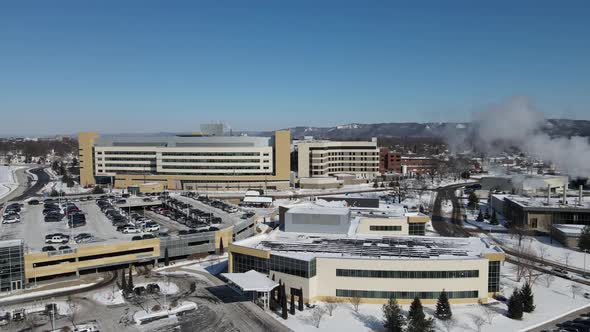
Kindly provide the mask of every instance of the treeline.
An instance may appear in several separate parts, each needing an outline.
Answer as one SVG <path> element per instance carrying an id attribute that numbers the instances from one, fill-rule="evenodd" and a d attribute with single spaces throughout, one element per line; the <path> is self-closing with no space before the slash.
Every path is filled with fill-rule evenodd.
<path id="1" fill-rule="evenodd" d="M 45 158 L 52 150 L 58 157 L 62 157 L 68 154 L 77 154 L 78 148 L 78 142 L 76 139 L 64 137 L 62 140 L 50 140 L 28 141 L 19 141 L 4 139 L 0 141 L 0 154 L 5 155 L 10 152 L 13 154 L 22 153 L 29 162 L 31 158 L 38 157 Z"/>

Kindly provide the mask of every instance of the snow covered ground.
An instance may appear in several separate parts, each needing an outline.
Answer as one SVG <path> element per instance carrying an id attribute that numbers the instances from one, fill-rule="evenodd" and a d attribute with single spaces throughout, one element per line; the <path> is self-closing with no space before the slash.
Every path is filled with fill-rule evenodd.
<path id="1" fill-rule="evenodd" d="M 557 241 L 548 236 L 539 236 L 535 237 L 527 236 L 523 238 L 521 245 L 529 250 L 535 255 L 544 259 L 557 262 L 582 269 L 584 268 L 584 259 L 586 259 L 587 267 L 585 268 L 590 269 L 590 257 L 588 254 L 567 248 Z M 493 234 L 494 239 L 501 241 L 501 244 L 510 248 L 518 248 L 518 237 L 511 234 Z"/>
<path id="2" fill-rule="evenodd" d="M 102 289 L 93 293 L 91 297 L 95 302 L 105 305 L 114 305 L 121 304 L 125 303 L 122 292 L 119 288 L 114 285 L 110 286 L 112 287 Z M 160 288 L 160 293 L 163 294 L 170 295 L 178 293 L 179 289 L 175 283 L 164 281 L 159 281 L 155 282 L 148 282 L 151 283 L 156 283 Z M 134 286 L 139 287 L 141 286 L 146 287 L 148 283 L 139 283 Z"/>
<path id="3" fill-rule="evenodd" d="M 82 284 L 74 286 L 58 288 L 40 291 L 34 291 L 26 293 L 7 296 L 0 298 L 0 304 L 4 302 L 11 301 L 17 299 L 24 299 L 46 295 L 50 295 L 58 292 L 62 292 L 71 290 L 75 290 L 85 288 L 94 285 L 94 283 L 89 283 L 87 284 Z"/>
<path id="4" fill-rule="evenodd" d="M 141 324 L 141 320 L 152 319 L 159 317 L 164 317 L 174 315 L 183 312 L 197 309 L 197 304 L 193 302 L 187 301 L 180 301 L 176 307 L 165 310 L 168 308 L 160 308 L 163 310 L 156 311 L 152 311 L 148 312 L 144 310 L 137 311 L 134 315 L 134 319 L 137 324 Z"/>
<path id="5" fill-rule="evenodd" d="M 22 168 L 24 166 L 0 166 L 0 199 L 6 196 L 18 187 L 18 182 L 14 173 L 18 169 Z"/>
<path id="6" fill-rule="evenodd" d="M 92 191 L 93 188 L 86 188 L 82 187 L 79 183 L 75 182 L 73 187 L 67 187 L 66 183 L 61 182 L 61 180 L 57 179 L 59 180 L 52 181 L 46 184 L 39 192 L 41 194 L 48 194 L 54 189 L 59 192 L 63 192 L 66 194 L 81 194 L 86 193 Z"/>
<path id="7" fill-rule="evenodd" d="M 536 310 L 529 314 L 525 313 L 522 320 L 513 320 L 506 317 L 507 307 L 505 303 L 495 301 L 489 305 L 492 318 L 492 324 L 487 323 L 482 326 L 481 332 L 502 331 L 519 331 L 553 319 L 572 310 L 587 306 L 590 302 L 581 295 L 585 292 L 590 291 L 589 287 L 560 278 L 556 278 L 549 287 L 542 281 L 537 281 L 533 288 Z M 295 316 L 290 316 L 286 321 L 274 314 L 270 314 L 279 321 L 295 331 L 385 331 L 382 322 L 382 305 L 366 304 L 361 304 L 358 313 L 353 310 L 350 304 L 341 302 L 331 318 L 327 313 L 323 318 L 318 329 L 313 326 L 311 318 L 312 310 L 307 309 L 302 312 L 297 311 Z M 454 324 L 450 331 L 467 332 L 478 331 L 474 321 L 474 317 L 485 317 L 484 308 L 477 304 L 466 304 L 464 305 L 452 305 Z M 514 279 L 514 266 L 506 262 L 502 267 L 501 293 L 508 297 L 515 287 L 521 287 L 523 282 L 517 283 Z M 435 305 L 429 305 L 425 307 L 426 316 L 433 316 Z M 576 285 L 577 292 L 574 299 L 571 285 Z M 441 324 L 437 324 L 437 331 L 447 331 Z M 401 306 L 406 314 L 409 309 L 408 305 Z M 325 303 L 319 302 L 315 304 L 324 307 Z"/>

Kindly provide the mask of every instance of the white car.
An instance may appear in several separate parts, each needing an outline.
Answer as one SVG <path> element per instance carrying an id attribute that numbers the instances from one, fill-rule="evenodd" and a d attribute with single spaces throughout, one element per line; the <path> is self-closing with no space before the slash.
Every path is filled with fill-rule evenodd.
<path id="1" fill-rule="evenodd" d="M 143 229 L 147 232 L 151 232 L 158 231 L 160 230 L 160 226 L 156 224 L 157 225 L 152 224 L 150 225 L 148 225 Z"/>
<path id="2" fill-rule="evenodd" d="M 129 227 L 125 227 L 122 231 L 122 233 L 127 234 L 136 233 L 140 233 L 140 229 L 139 229 L 135 227 L 127 226 Z"/>
<path id="3" fill-rule="evenodd" d="M 12 214 L 5 217 L 4 216 L 2 223 L 5 224 L 17 223 L 20 222 L 20 218 L 19 215 L 15 214 Z"/>

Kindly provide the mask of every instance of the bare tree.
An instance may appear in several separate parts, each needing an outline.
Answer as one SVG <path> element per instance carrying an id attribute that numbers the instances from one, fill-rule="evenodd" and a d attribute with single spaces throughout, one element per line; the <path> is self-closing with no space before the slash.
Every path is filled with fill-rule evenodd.
<path id="1" fill-rule="evenodd" d="M 486 319 L 480 315 L 475 314 L 471 314 L 470 317 L 471 320 L 473 324 L 474 324 L 477 331 L 477 332 L 481 332 L 482 327 L 486 324 Z"/>
<path id="2" fill-rule="evenodd" d="M 311 317 L 311 321 L 314 327 L 319 328 L 320 324 L 322 319 L 325 314 L 325 309 L 321 307 L 319 305 L 312 309 Z"/>
<path id="3" fill-rule="evenodd" d="M 355 293 L 353 293 L 353 295 L 349 300 L 352 306 L 354 311 L 357 312 L 359 311 L 359 307 L 361 302 L 361 299 L 359 295 Z"/>
<path id="4" fill-rule="evenodd" d="M 479 301 L 481 311 L 483 316 L 488 324 L 492 325 L 494 319 L 498 314 L 492 307 L 491 305 L 482 303 L 483 302 Z"/>
<path id="5" fill-rule="evenodd" d="M 78 304 L 73 296 L 69 296 L 66 302 L 68 308 L 68 312 L 66 313 L 68 318 L 72 324 L 75 329 L 76 326 L 76 322 L 75 324 L 78 308 Z"/>
<path id="6" fill-rule="evenodd" d="M 325 308 L 330 317 L 332 316 L 333 312 L 339 305 L 337 298 L 333 297 L 327 297 L 326 300 Z"/>
<path id="7" fill-rule="evenodd" d="M 541 260 L 544 261 L 547 254 L 548 248 L 546 246 L 542 245 L 538 245 L 537 248 L 538 255 Z"/>
<path id="8" fill-rule="evenodd" d="M 565 251 L 562 256 L 566 266 L 567 268 L 571 254 L 571 252 L 567 251 Z"/>
<path id="9" fill-rule="evenodd" d="M 443 320 L 439 320 L 437 321 L 441 324 L 445 331 L 450 332 L 452 332 L 457 323 L 457 322 L 454 317 L 449 319 Z"/>
<path id="10" fill-rule="evenodd" d="M 576 284 L 572 282 L 572 285 L 571 283 L 570 287 L 572 294 L 572 298 L 575 299 L 576 297 L 576 295 L 580 295 L 582 291 L 582 289 Z"/>
<path id="11" fill-rule="evenodd" d="M 548 288 L 551 287 L 552 283 L 556 280 L 555 276 L 549 273 L 545 273 L 541 278 L 544 286 Z"/>
<path id="12" fill-rule="evenodd" d="M 529 246 L 520 246 L 515 249 L 516 253 L 516 260 L 515 269 L 517 282 L 520 282 L 521 279 L 524 278 L 531 283 L 536 280 L 539 275 L 534 269 L 534 262 L 530 259 L 536 256 L 534 250 Z"/>
<path id="13" fill-rule="evenodd" d="M 521 247 L 522 245 L 522 240 L 526 238 L 525 237 L 529 235 L 529 233 L 526 226 L 524 225 L 512 224 L 509 230 L 510 234 L 518 239 L 518 246 Z"/>

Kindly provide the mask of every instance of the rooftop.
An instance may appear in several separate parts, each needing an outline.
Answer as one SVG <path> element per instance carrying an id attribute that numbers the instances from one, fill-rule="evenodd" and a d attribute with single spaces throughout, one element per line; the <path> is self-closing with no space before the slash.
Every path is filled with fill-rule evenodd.
<path id="1" fill-rule="evenodd" d="M 574 209 L 579 210 L 590 209 L 590 198 L 586 197 L 582 199 L 582 205 L 578 204 L 578 195 L 568 195 L 566 200 L 568 204 L 562 204 L 563 196 L 554 194 L 548 201 L 546 196 L 532 196 L 514 195 L 508 194 L 510 195 L 493 195 L 500 199 L 504 199 L 505 198 L 525 208 L 537 208 L 560 209 Z"/>
<path id="2" fill-rule="evenodd" d="M 582 225 L 562 224 L 554 224 L 553 227 L 566 234 L 566 235 L 579 236 L 585 226 L 586 225 Z"/>
<path id="3" fill-rule="evenodd" d="M 302 205 L 295 205 L 290 208 L 287 213 L 292 214 L 290 213 L 305 214 L 313 214 L 334 215 L 345 215 L 349 214 L 350 210 L 349 208 L 341 207 L 326 207 L 314 204 L 306 204 Z"/>
<path id="4" fill-rule="evenodd" d="M 251 270 L 244 273 L 221 273 L 224 277 L 244 291 L 249 291 L 266 292 L 270 291 L 279 285 L 278 283 L 270 279 L 264 274 L 261 273 L 254 270 Z"/>
<path id="5" fill-rule="evenodd" d="M 252 248 L 262 250 L 271 251 L 275 254 L 305 260 L 310 260 L 317 257 L 336 257 L 359 258 L 388 259 L 448 259 L 469 258 L 476 259 L 487 253 L 502 253 L 501 249 L 488 243 L 483 239 L 475 237 L 463 238 L 430 237 L 416 236 L 395 236 L 324 234 L 290 233 L 277 230 L 267 234 L 263 234 L 247 239 L 233 243 L 233 245 Z"/>

